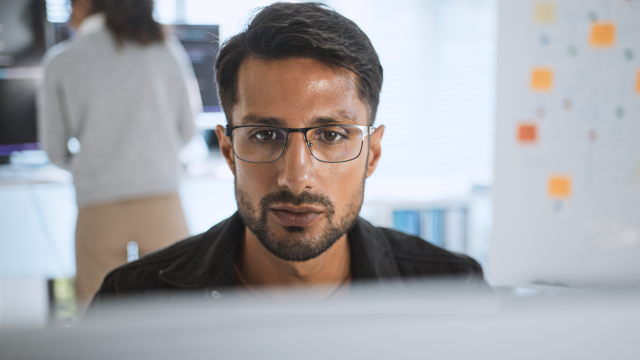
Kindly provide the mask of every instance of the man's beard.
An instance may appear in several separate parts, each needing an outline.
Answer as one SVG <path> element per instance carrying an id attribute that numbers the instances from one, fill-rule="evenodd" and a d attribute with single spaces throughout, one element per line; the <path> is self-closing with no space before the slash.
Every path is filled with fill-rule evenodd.
<path id="1" fill-rule="evenodd" d="M 351 202 L 347 206 L 347 213 L 336 220 L 335 215 L 335 208 L 332 202 L 324 195 L 307 192 L 296 195 L 285 189 L 267 194 L 260 201 L 260 213 L 256 215 L 256 210 L 245 193 L 235 183 L 235 190 L 239 213 L 245 224 L 271 254 L 285 261 L 302 262 L 316 258 L 326 251 L 341 237 L 348 232 L 355 223 L 363 203 L 364 187 L 364 178 L 362 184 L 362 191 L 358 192 Z M 268 225 L 269 207 L 275 204 L 290 204 L 296 206 L 306 204 L 310 205 L 315 204 L 321 206 L 325 209 L 324 213 L 327 223 L 318 235 L 305 234 L 305 227 L 289 226 L 284 227 L 286 235 L 278 237 L 269 230 Z"/>

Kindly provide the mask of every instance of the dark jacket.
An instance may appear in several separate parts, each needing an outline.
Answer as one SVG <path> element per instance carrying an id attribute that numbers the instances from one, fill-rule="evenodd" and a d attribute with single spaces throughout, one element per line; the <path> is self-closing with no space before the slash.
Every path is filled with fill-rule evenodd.
<path id="1" fill-rule="evenodd" d="M 114 270 L 107 275 L 99 291 L 92 302 L 92 307 L 106 299 L 112 300 L 122 297 L 151 295 L 163 292 L 188 291 L 206 291 L 207 293 L 235 286 L 235 276 L 234 263 L 241 234 L 245 226 L 237 212 L 229 218 L 219 223 L 206 232 L 181 241 Z M 385 282 L 391 280 L 431 277 L 453 277 L 464 282 L 484 281 L 481 266 L 470 257 L 449 252 L 431 244 L 420 238 L 389 229 L 376 227 L 359 217 L 348 235 L 351 253 L 351 268 L 353 281 Z"/>

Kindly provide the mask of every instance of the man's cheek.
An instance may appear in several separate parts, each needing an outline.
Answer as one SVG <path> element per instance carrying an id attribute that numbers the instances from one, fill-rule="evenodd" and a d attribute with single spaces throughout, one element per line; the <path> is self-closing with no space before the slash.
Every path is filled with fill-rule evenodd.
<path id="1" fill-rule="evenodd" d="M 365 164 L 360 164 L 354 160 L 354 161 L 344 163 L 330 164 L 334 165 L 329 174 L 331 183 L 335 184 L 339 184 L 338 188 L 347 191 L 351 191 L 353 187 L 361 181 L 362 174 L 363 172 L 362 168 Z"/>
<path id="2" fill-rule="evenodd" d="M 255 166 L 256 164 L 246 164 L 250 166 L 237 166 L 237 177 L 236 181 L 239 183 L 242 183 L 244 189 L 248 191 L 255 191 L 263 188 L 267 188 L 272 184 L 270 184 L 272 176 L 267 172 L 260 168 Z M 261 164 L 257 164 L 259 165 L 265 165 Z"/>
<path id="3" fill-rule="evenodd" d="M 349 166 L 349 163 L 338 163 L 328 172 L 326 177 L 324 178 L 325 182 L 322 186 L 327 190 L 327 195 L 336 206 L 336 210 L 345 209 L 353 197 L 358 195 L 362 190 L 362 182 L 363 172 L 360 168 L 360 166 Z"/>
<path id="4" fill-rule="evenodd" d="M 340 184 L 343 183 L 350 182 L 353 175 L 360 166 L 353 166 L 357 163 L 354 159 L 353 161 L 341 163 L 323 163 L 321 168 L 315 172 L 321 174 L 320 177 L 324 178 L 326 182 L 329 181 Z"/>

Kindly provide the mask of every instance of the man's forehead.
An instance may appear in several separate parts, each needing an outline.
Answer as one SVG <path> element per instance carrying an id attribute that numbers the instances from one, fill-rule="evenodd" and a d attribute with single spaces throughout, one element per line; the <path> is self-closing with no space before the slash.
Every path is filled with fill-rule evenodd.
<path id="1" fill-rule="evenodd" d="M 343 68 L 329 65 L 321 61 L 312 58 L 304 57 L 295 57 L 280 59 L 271 59 L 265 60 L 249 56 L 243 60 L 239 68 L 239 71 L 241 75 L 240 80 L 253 80 L 258 78 L 262 80 L 271 78 L 278 80 L 288 76 L 295 77 L 299 77 L 299 72 L 303 72 L 308 77 L 304 80 L 313 81 L 315 85 L 329 84 L 333 81 L 340 82 L 355 88 L 355 74 Z"/>
<path id="2" fill-rule="evenodd" d="M 238 103 L 234 107 L 233 116 L 235 125 L 254 124 L 267 124 L 277 126 L 299 127 L 323 125 L 329 123 L 367 124 L 367 107 L 358 96 L 354 75 L 346 70 L 336 69 L 313 59 L 299 58 L 266 61 L 250 58 L 245 60 L 239 70 L 238 87 Z"/>
<path id="3" fill-rule="evenodd" d="M 324 116 L 320 115 L 305 119 L 301 119 L 304 127 L 311 126 L 319 126 L 333 124 L 337 123 L 355 125 L 359 124 L 358 118 L 345 111 L 338 111 Z M 288 127 L 292 124 L 287 119 L 278 117 L 265 115 L 257 113 L 248 113 L 241 118 L 238 125 L 246 125 L 250 124 L 259 125 L 264 125 L 284 127 Z"/>

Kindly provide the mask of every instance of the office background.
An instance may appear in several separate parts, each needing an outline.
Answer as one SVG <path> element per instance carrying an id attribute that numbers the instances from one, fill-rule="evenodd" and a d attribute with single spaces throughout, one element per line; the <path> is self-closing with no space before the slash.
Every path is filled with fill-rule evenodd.
<path id="1" fill-rule="evenodd" d="M 368 181 L 362 215 L 377 225 L 389 226 L 420 235 L 435 243 L 460 252 L 467 252 L 485 263 L 491 223 L 490 187 L 491 183 L 494 103 L 497 2 L 488 0 L 460 1 L 404 1 L 400 3 L 383 1 L 327 2 L 330 6 L 352 19 L 370 36 L 385 69 L 385 79 L 376 124 L 385 124 L 384 154 L 377 171 Z M 22 165 L 0 169 L 1 187 L 0 227 L 2 231 L 0 246 L 0 274 L 44 276 L 50 278 L 74 276 L 73 235 L 76 210 L 73 189 L 68 175 L 49 166 L 42 166 L 42 153 L 13 153 L 13 162 Z M 231 174 L 218 155 L 214 143 L 209 150 L 206 145 L 207 130 L 185 150 L 186 173 L 181 192 L 191 234 L 201 232 L 236 211 Z M 156 2 L 157 19 L 165 24 L 218 25 L 220 40 L 233 35 L 250 16 L 250 10 L 271 3 L 263 1 L 238 1 L 222 5 L 217 2 L 192 0 L 161 0 Z M 47 0 L 46 5 L 48 21 L 61 28 L 69 18 L 68 3 L 63 0 Z M 223 115 L 205 102 L 206 113 L 196 119 L 203 129 L 225 121 Z M 185 44 L 192 60 L 202 55 L 202 43 L 194 49 Z M 201 74 L 201 88 L 213 79 Z M 64 36 L 65 29 L 58 29 L 56 36 Z"/>
<path id="2" fill-rule="evenodd" d="M 384 66 L 385 77 L 376 124 L 386 125 L 382 158 L 375 174 L 367 182 L 362 216 L 375 224 L 409 232 L 448 249 L 474 256 L 487 271 L 487 279 L 495 284 L 540 282 L 550 284 L 575 285 L 597 271 L 602 282 L 637 280 L 640 243 L 640 159 L 638 133 L 640 98 L 640 5 L 639 0 L 576 1 L 445 0 L 415 1 L 350 0 L 325 2 L 357 23 L 369 36 Z M 11 153 L 12 165 L 0 166 L 0 276 L 32 276 L 42 278 L 71 278 L 74 274 L 73 233 L 76 210 L 70 174 L 47 165 L 45 155 L 35 150 Z M 218 152 L 208 130 L 225 119 L 213 101 L 197 121 L 203 132 L 184 150 L 185 178 L 180 190 L 191 234 L 199 233 L 236 211 L 232 176 Z M 202 29 L 222 41 L 237 32 L 255 7 L 267 5 L 268 1 L 157 0 L 156 15 L 160 22 L 175 25 L 195 65 L 210 62 L 212 54 L 202 49 L 205 42 L 217 47 L 214 38 L 190 37 L 190 30 Z M 5 42 L 0 42 L 0 80 L 35 79 L 40 75 L 36 64 L 10 65 Z M 45 17 L 58 28 L 55 36 L 66 36 L 63 24 L 69 18 L 66 0 L 47 0 Z M 603 225 L 585 235 L 576 230 L 603 219 Z M 213 83 L 203 69 L 199 74 L 202 90 Z M 605 174 L 589 183 L 580 163 L 595 174 Z M 565 254 L 571 254 L 573 261 L 562 265 Z"/>

